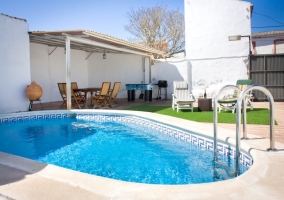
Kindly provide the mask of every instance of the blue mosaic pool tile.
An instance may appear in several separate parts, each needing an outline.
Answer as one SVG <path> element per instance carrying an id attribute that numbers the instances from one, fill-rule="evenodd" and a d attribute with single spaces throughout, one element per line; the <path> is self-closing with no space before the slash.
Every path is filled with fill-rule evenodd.
<path id="1" fill-rule="evenodd" d="M 180 139 L 180 136 L 176 130 L 172 130 L 173 136 L 176 138 Z"/>
<path id="2" fill-rule="evenodd" d="M 159 124 L 157 125 L 156 126 L 156 130 L 160 132 L 160 133 L 164 133 L 163 130 L 163 126 Z"/>
<path id="3" fill-rule="evenodd" d="M 0 123 L 18 122 L 22 122 L 28 120 L 39 120 L 39 119 L 41 120 L 55 118 L 65 118 L 67 117 L 67 113 L 62 113 L 64 114 L 47 114 L 41 115 L 43 114 L 34 115 L 36 114 L 28 115 L 12 117 L 6 118 L 8 117 L 0 118 Z"/>
<path id="4" fill-rule="evenodd" d="M 16 122 L 17 120 L 17 118 L 16 117 L 12 117 L 8 120 L 11 122 Z"/>
<path id="5" fill-rule="evenodd" d="M 111 121 L 115 121 L 111 118 L 111 116 L 106 115 L 105 117 L 105 121 L 109 121 L 107 122 Z"/>
<path id="6" fill-rule="evenodd" d="M 120 118 L 122 123 L 126 121 L 126 117 L 125 116 L 121 116 Z"/>
<path id="7" fill-rule="evenodd" d="M 42 115 L 38 115 L 37 118 L 40 119 L 44 119 L 44 116 Z"/>
<path id="8" fill-rule="evenodd" d="M 119 121 L 120 117 L 121 116 L 111 115 L 111 117 L 112 121 L 116 121 L 115 122 Z"/>
<path id="9" fill-rule="evenodd" d="M 31 115 L 30 118 L 30 120 L 36 120 L 37 118 L 37 116 L 35 115 Z"/>
<path id="10" fill-rule="evenodd" d="M 218 143 L 217 146 L 217 152 L 221 154 L 224 154 L 224 146 L 222 144 Z"/>
<path id="11" fill-rule="evenodd" d="M 156 124 L 155 128 L 157 128 L 155 130 L 160 133 L 166 134 L 163 130 L 163 126 L 159 124 Z"/>
<path id="12" fill-rule="evenodd" d="M 76 114 L 76 118 L 82 118 L 86 115 L 81 114 Z"/>
<path id="13" fill-rule="evenodd" d="M 2 122 L 6 123 L 4 122 L 9 122 L 9 118 L 4 118 L 3 117 Z"/>
<path id="14" fill-rule="evenodd" d="M 184 137 L 186 142 L 191 142 L 191 137 L 190 136 L 192 135 L 188 134 L 184 134 L 185 136 Z"/>
<path id="15" fill-rule="evenodd" d="M 179 131 L 178 130 L 178 134 L 179 140 L 184 141 L 185 139 L 185 134 Z"/>
<path id="16" fill-rule="evenodd" d="M 25 120 L 29 120 L 31 118 L 28 116 L 23 116 L 22 119 Z"/>
<path id="17" fill-rule="evenodd" d="M 95 120 L 93 121 L 98 121 L 99 120 L 99 116 L 98 115 L 94 115 L 89 119 Z"/>
<path id="18" fill-rule="evenodd" d="M 206 140 L 206 148 L 210 150 L 213 150 L 214 149 L 214 145 L 213 141 L 210 141 Z"/>
<path id="19" fill-rule="evenodd" d="M 50 115 L 49 114 L 45 114 L 44 117 L 44 119 L 50 119 Z"/>
<path id="20" fill-rule="evenodd" d="M 198 138 L 198 145 L 205 148 L 205 143 L 203 138 Z"/>
<path id="21" fill-rule="evenodd" d="M 166 131 L 169 136 L 174 137 L 174 135 L 171 129 L 166 129 L 166 128 L 162 131 Z"/>
<path id="22" fill-rule="evenodd" d="M 167 134 L 169 134 L 168 130 L 167 132 L 168 129 L 167 128 L 162 126 L 161 129 L 161 131 Z"/>
<path id="23" fill-rule="evenodd" d="M 118 121 L 118 122 L 122 122 L 124 118 L 124 116 L 119 116 Z"/>
<path id="24" fill-rule="evenodd" d="M 191 142 L 196 145 L 198 145 L 198 143 L 197 136 L 193 135 L 191 135 Z"/>
<path id="25" fill-rule="evenodd" d="M 228 151 L 228 156 L 232 157 L 233 155 L 233 151 L 234 150 L 230 149 Z"/>
<path id="26" fill-rule="evenodd" d="M 56 118 L 62 118 L 62 115 L 60 114 L 56 114 Z"/>
<path id="27" fill-rule="evenodd" d="M 243 163 L 246 167 L 250 167 L 253 163 L 251 158 L 245 154 L 243 154 L 244 160 L 243 158 Z"/>
<path id="28" fill-rule="evenodd" d="M 17 121 L 19 122 L 23 121 L 22 117 L 18 116 L 20 117 L 17 117 Z"/>
<path id="29" fill-rule="evenodd" d="M 120 116 L 112 115 L 111 116 L 112 121 L 116 121 L 114 122 L 118 121 L 119 117 Z"/>
<path id="30" fill-rule="evenodd" d="M 230 148 L 228 147 L 224 147 L 224 155 L 228 156 L 229 154 Z"/>
<path id="31" fill-rule="evenodd" d="M 50 118 L 53 119 L 57 118 L 56 117 L 56 115 L 54 114 L 50 114 Z"/>
<path id="32" fill-rule="evenodd" d="M 101 122 L 110 121 L 124 123 L 131 126 L 135 127 L 137 125 L 156 132 L 162 133 L 166 136 L 174 137 L 175 139 L 192 143 L 206 149 L 213 150 L 214 146 L 214 143 L 212 139 L 207 138 L 181 130 L 145 119 L 133 116 L 116 115 L 84 114 L 76 114 L 76 118 Z M 0 118 L 0 123 L 6 123 L 10 122 L 41 119 L 67 118 L 68 114 L 67 113 L 57 114 L 32 115 L 13 117 L 7 118 L 9 117 Z M 228 144 L 218 143 L 217 145 L 218 153 L 234 158 L 236 158 L 236 150 L 227 145 Z M 246 167 L 250 167 L 253 163 L 253 161 L 251 157 L 241 152 L 240 159 L 241 163 L 243 163 Z"/>
<path id="33" fill-rule="evenodd" d="M 82 118 L 84 118 L 84 120 L 92 120 L 92 115 L 86 115 Z"/>

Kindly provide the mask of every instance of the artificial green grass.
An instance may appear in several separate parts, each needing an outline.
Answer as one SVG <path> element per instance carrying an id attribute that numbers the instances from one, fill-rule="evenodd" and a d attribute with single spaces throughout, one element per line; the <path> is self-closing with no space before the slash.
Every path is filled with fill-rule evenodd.
<path id="1" fill-rule="evenodd" d="M 207 122 L 212 123 L 213 121 L 213 111 L 206 111 L 200 112 L 197 107 L 194 107 L 194 111 L 192 112 L 189 110 L 181 110 L 178 112 L 170 107 L 168 106 L 161 106 L 141 105 L 137 105 L 139 106 L 134 106 L 129 108 L 125 108 L 125 110 L 141 111 L 148 112 L 156 113 L 170 116 L 189 120 L 199 122 Z M 256 124 L 269 125 L 270 123 L 270 113 L 268 109 L 264 108 L 254 108 L 253 110 L 247 109 L 247 124 Z M 218 113 L 218 123 L 230 123 L 235 124 L 236 122 L 236 113 L 232 113 L 231 111 L 221 111 L 221 113 Z"/>

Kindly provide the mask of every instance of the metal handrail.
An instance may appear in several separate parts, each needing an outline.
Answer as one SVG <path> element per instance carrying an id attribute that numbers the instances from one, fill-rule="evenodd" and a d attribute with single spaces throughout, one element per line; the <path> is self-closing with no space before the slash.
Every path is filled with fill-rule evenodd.
<path id="1" fill-rule="evenodd" d="M 214 97 L 214 108 L 213 112 L 214 132 L 214 168 L 216 168 L 216 163 L 218 163 L 217 139 L 217 123 L 218 119 L 217 112 L 217 104 L 218 98 L 221 92 L 228 89 L 233 89 L 237 90 L 241 93 L 237 101 L 236 106 L 236 155 L 235 172 L 235 176 L 238 176 L 240 173 L 240 142 L 239 125 L 241 121 L 241 115 L 240 117 L 241 108 L 243 108 L 242 116 L 243 122 L 243 138 L 247 140 L 246 123 L 246 105 L 245 101 L 246 95 L 249 92 L 253 90 L 259 90 L 263 92 L 267 95 L 268 100 L 270 104 L 270 148 L 266 149 L 269 150 L 275 151 L 276 150 L 275 146 L 274 131 L 274 101 L 273 97 L 269 91 L 264 87 L 260 85 L 252 85 L 248 87 L 242 91 L 236 86 L 234 85 L 228 85 L 224 86 L 218 91 Z M 242 102 L 242 106 L 240 105 Z"/>
<path id="2" fill-rule="evenodd" d="M 216 166 L 216 162 L 218 162 L 218 157 L 217 140 L 217 124 L 218 120 L 217 109 L 217 101 L 219 97 L 220 94 L 224 91 L 229 89 L 233 89 L 239 91 L 237 92 L 241 93 L 241 90 L 235 85 L 225 85 L 216 93 L 214 97 L 213 114 L 214 130 L 214 148 L 213 146 L 214 154 L 214 169 Z"/>
<path id="3" fill-rule="evenodd" d="M 267 96 L 270 106 L 270 146 L 271 147 L 266 150 L 276 151 L 275 145 L 274 132 L 274 101 L 273 97 L 269 91 L 264 87 L 260 85 L 251 85 L 242 91 L 239 97 L 237 102 L 236 115 L 236 162 L 235 166 L 236 170 L 236 175 L 237 177 L 240 173 L 240 142 L 239 125 L 241 120 L 240 116 L 241 108 L 240 104 L 242 101 L 243 109 L 243 113 L 246 113 L 246 106 L 244 103 L 245 94 L 253 90 L 259 90 L 263 92 Z M 245 121 L 242 123 L 244 124 L 247 122 Z"/>

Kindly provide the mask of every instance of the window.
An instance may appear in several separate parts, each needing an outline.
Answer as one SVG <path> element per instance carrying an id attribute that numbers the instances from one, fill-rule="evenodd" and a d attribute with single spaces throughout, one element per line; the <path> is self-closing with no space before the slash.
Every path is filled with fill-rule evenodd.
<path id="1" fill-rule="evenodd" d="M 277 54 L 284 53 L 284 39 L 278 39 L 274 40 L 274 54 Z"/>

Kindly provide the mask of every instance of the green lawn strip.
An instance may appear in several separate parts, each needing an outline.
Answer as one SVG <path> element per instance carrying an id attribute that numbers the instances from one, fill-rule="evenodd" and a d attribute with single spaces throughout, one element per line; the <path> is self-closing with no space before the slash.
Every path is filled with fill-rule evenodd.
<path id="1" fill-rule="evenodd" d="M 213 111 L 207 111 L 199 112 L 197 107 L 194 107 L 194 112 L 192 112 L 188 110 L 181 110 L 178 112 L 170 107 L 168 106 L 161 106 L 141 105 L 137 105 L 139 106 L 134 106 L 129 108 L 125 108 L 125 110 L 141 111 L 148 112 L 156 113 L 170 116 L 189 120 L 199 122 L 207 122 L 212 123 L 213 121 Z M 251 111 L 248 107 L 247 112 L 247 124 L 256 124 L 269 125 L 270 123 L 270 114 L 268 109 L 264 108 L 255 108 Z M 221 111 L 221 113 L 218 113 L 218 123 L 230 123 L 235 124 L 236 122 L 236 113 L 232 113 L 231 111 Z M 276 120 L 274 124 L 277 124 Z"/>

